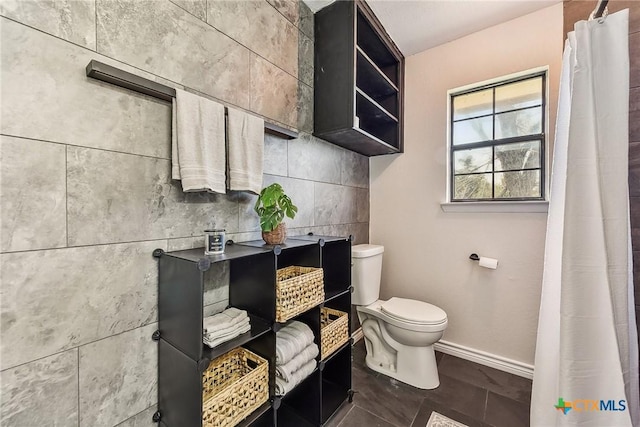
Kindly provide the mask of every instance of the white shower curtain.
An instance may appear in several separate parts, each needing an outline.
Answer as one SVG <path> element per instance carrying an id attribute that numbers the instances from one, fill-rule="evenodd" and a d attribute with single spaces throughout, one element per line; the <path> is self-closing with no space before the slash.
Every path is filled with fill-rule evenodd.
<path id="1" fill-rule="evenodd" d="M 576 22 L 575 31 L 569 34 L 564 53 L 553 164 L 541 304 L 539 320 L 531 408 L 531 425 L 535 427 L 572 426 L 614 427 L 615 426 L 640 426 L 638 386 L 638 350 L 634 308 L 629 216 L 628 167 L 628 108 L 629 86 L 628 9 L 608 16 L 603 20 Z"/>

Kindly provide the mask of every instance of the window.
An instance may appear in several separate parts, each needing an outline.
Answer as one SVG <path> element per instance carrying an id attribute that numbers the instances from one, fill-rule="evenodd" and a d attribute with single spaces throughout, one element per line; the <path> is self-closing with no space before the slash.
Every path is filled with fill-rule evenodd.
<path id="1" fill-rule="evenodd" d="M 468 201 L 511 201 L 544 199 L 544 182 L 545 116 L 546 112 L 545 93 L 546 73 L 540 72 L 456 92 L 450 93 L 450 198 L 451 202 Z"/>

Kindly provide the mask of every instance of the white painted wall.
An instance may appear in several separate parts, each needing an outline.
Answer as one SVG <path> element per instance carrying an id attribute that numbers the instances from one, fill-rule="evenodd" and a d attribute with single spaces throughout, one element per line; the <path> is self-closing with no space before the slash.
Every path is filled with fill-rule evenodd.
<path id="1" fill-rule="evenodd" d="M 443 340 L 528 364 L 533 363 L 543 264 L 546 213 L 444 213 L 439 205 L 446 199 L 447 90 L 540 66 L 549 66 L 549 142 L 553 139 L 563 42 L 563 9 L 561 3 L 412 56 L 406 59 L 405 154 L 371 158 L 371 242 L 385 246 L 381 298 L 396 296 L 420 299 L 438 305 L 448 313 L 449 325 Z M 473 252 L 500 259 L 498 270 L 483 269 L 467 257 Z"/>

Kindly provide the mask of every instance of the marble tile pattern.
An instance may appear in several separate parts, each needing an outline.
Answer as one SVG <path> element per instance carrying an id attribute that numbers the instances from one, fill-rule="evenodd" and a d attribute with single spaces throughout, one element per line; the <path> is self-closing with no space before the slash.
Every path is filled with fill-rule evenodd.
<path id="1" fill-rule="evenodd" d="M 151 253 L 156 248 L 166 249 L 165 241 L 150 242 L 10 253 L 0 255 L 1 276 L 0 299 L 1 316 L 0 335 L 3 344 L 0 350 L 2 369 L 11 367 L 154 322 L 157 317 L 157 264 Z"/>
<path id="2" fill-rule="evenodd" d="M 264 158 L 263 173 L 273 175 L 288 176 L 288 166 L 287 162 L 288 156 L 287 150 L 288 148 L 288 144 L 287 140 L 269 134 L 265 134 Z"/>
<path id="3" fill-rule="evenodd" d="M 73 349 L 13 368 L 7 369 L 0 373 L 0 382 L 2 386 L 2 392 L 0 396 L 0 425 L 7 427 L 22 427 L 42 425 L 47 425 L 63 427 L 78 427 L 78 349 Z"/>
<path id="4" fill-rule="evenodd" d="M 158 423 L 154 422 L 152 419 L 153 415 L 157 410 L 157 406 L 154 405 L 126 420 L 121 423 L 116 425 L 115 427 L 157 427 Z"/>
<path id="5" fill-rule="evenodd" d="M 368 223 L 370 218 L 370 205 L 369 190 L 362 188 L 356 188 L 356 221 L 359 223 Z"/>
<path id="6" fill-rule="evenodd" d="M 298 112 L 297 108 L 298 96 L 298 80 L 294 77 L 256 54 L 251 53 L 251 62 L 250 101 L 250 110 L 281 123 L 287 125 L 297 128 L 298 122 Z"/>
<path id="7" fill-rule="evenodd" d="M 0 238 L 2 252 L 66 247 L 66 194 L 65 149 L 64 145 L 4 136 L 0 136 L 0 203 Z"/>
<path id="8" fill-rule="evenodd" d="M 86 245 L 202 235 L 204 230 L 214 225 L 232 232 L 238 229 L 237 203 L 226 195 L 201 193 L 183 193 L 179 182 L 170 180 L 170 161 L 166 160 L 76 147 L 68 147 L 68 221 L 69 245 Z"/>
<path id="9" fill-rule="evenodd" d="M 2 48 L 0 55 L 2 94 L 1 153 L 0 324 L 1 425 L 21 427 L 29 425 L 150 427 L 156 401 L 156 345 L 148 338 L 157 327 L 157 261 L 150 255 L 154 249 L 179 250 L 204 246 L 203 230 L 215 226 L 227 229 L 227 237 L 238 242 L 261 239 L 257 215 L 252 211 L 256 195 L 234 192 L 225 195 L 183 194 L 179 182 L 170 181 L 171 104 L 87 77 L 84 69 L 92 58 L 172 87 L 184 88 L 303 132 L 293 141 L 265 135 L 264 183 L 281 182 L 300 210 L 294 221 L 287 220 L 290 237 L 308 233 L 354 236 L 354 245 L 369 241 L 368 164 L 343 149 L 313 137 L 313 14 L 303 2 L 280 0 L 217 2 L 202 0 L 41 0 L 35 1 L 3 0 L 0 4 Z M 228 266 L 221 264 L 207 274 L 204 306 L 205 316 L 218 312 L 228 305 Z M 37 384 L 37 392 L 21 389 L 23 383 Z M 219 17 L 208 16 L 210 10 L 225 10 Z M 217 19 L 222 30 L 206 22 Z"/>
<path id="10" fill-rule="evenodd" d="M 171 107 L 168 103 L 86 77 L 85 68 L 92 59 L 113 64 L 114 61 L 1 17 L 0 29 L 2 40 L 1 58 L 2 90 L 1 104 L 3 117 L 0 126 L 2 134 L 82 146 L 92 147 L 164 158 L 170 158 L 170 147 L 169 143 L 159 144 L 158 140 L 166 141 L 170 132 Z M 128 71 L 132 69 L 118 65 Z"/>
<path id="11" fill-rule="evenodd" d="M 288 161 L 289 175 L 291 177 L 331 183 L 337 184 L 341 184 L 341 175 L 343 156 L 343 149 L 306 133 L 301 133 L 299 138 L 289 141 Z"/>
<path id="12" fill-rule="evenodd" d="M 315 225 L 344 224 L 356 222 L 356 189 L 352 187 L 340 186 L 339 185 L 314 182 L 315 218 Z"/>
<path id="13" fill-rule="evenodd" d="M 97 0 L 97 49 L 100 53 L 153 73 L 231 104 L 244 108 L 249 108 L 249 50 L 236 41 L 213 29 L 209 25 L 169 1 Z"/>
<path id="14" fill-rule="evenodd" d="M 207 6 L 207 0 L 169 0 L 173 3 L 177 5 L 205 22 L 206 22 Z"/>
<path id="15" fill-rule="evenodd" d="M 80 427 L 109 427 L 126 420 L 155 404 L 157 397 L 157 343 L 150 339 L 157 326 L 157 322 L 149 325 L 120 334 L 80 347 L 79 352 Z"/>
<path id="16" fill-rule="evenodd" d="M 227 0 L 223 1 L 208 1 L 207 22 L 212 26 L 291 75 L 297 78 L 298 74 L 297 52 L 298 46 L 298 31 L 296 26 L 292 23 L 271 4 L 263 0 Z M 279 1 L 278 4 L 285 8 L 286 2 Z"/>
<path id="17" fill-rule="evenodd" d="M 37 1 L 31 0 L 3 0 L 0 4 L 0 15 L 4 16 L 54 36 L 95 51 L 96 43 L 95 0 L 41 0 Z"/>
<path id="18" fill-rule="evenodd" d="M 313 87 L 314 83 L 314 44 L 312 39 L 300 31 L 298 46 L 298 76 L 300 81 L 308 86 Z"/>
<path id="19" fill-rule="evenodd" d="M 365 188 L 369 188 L 369 158 L 354 152 L 345 150 L 343 152 L 344 157 L 341 166 L 341 184 L 344 185 Z"/>
<path id="20" fill-rule="evenodd" d="M 313 132 L 314 126 L 314 116 L 313 118 L 314 111 L 313 88 L 300 81 L 298 83 L 298 129 L 303 132 Z"/>
<path id="21" fill-rule="evenodd" d="M 314 38 L 314 14 L 308 6 L 302 1 L 299 4 L 299 28 L 302 32 L 313 40 Z"/>
<path id="22" fill-rule="evenodd" d="M 300 18 L 299 13 L 299 2 L 296 0 L 268 0 L 269 3 L 294 25 L 298 27 Z"/>

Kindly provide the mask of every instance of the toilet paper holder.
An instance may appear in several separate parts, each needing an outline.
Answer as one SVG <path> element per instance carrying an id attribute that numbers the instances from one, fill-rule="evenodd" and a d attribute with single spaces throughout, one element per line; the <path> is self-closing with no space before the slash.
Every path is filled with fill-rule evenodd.
<path id="1" fill-rule="evenodd" d="M 469 257 L 469 259 L 476 261 L 479 261 L 480 259 L 479 255 L 475 253 L 472 253 Z"/>

